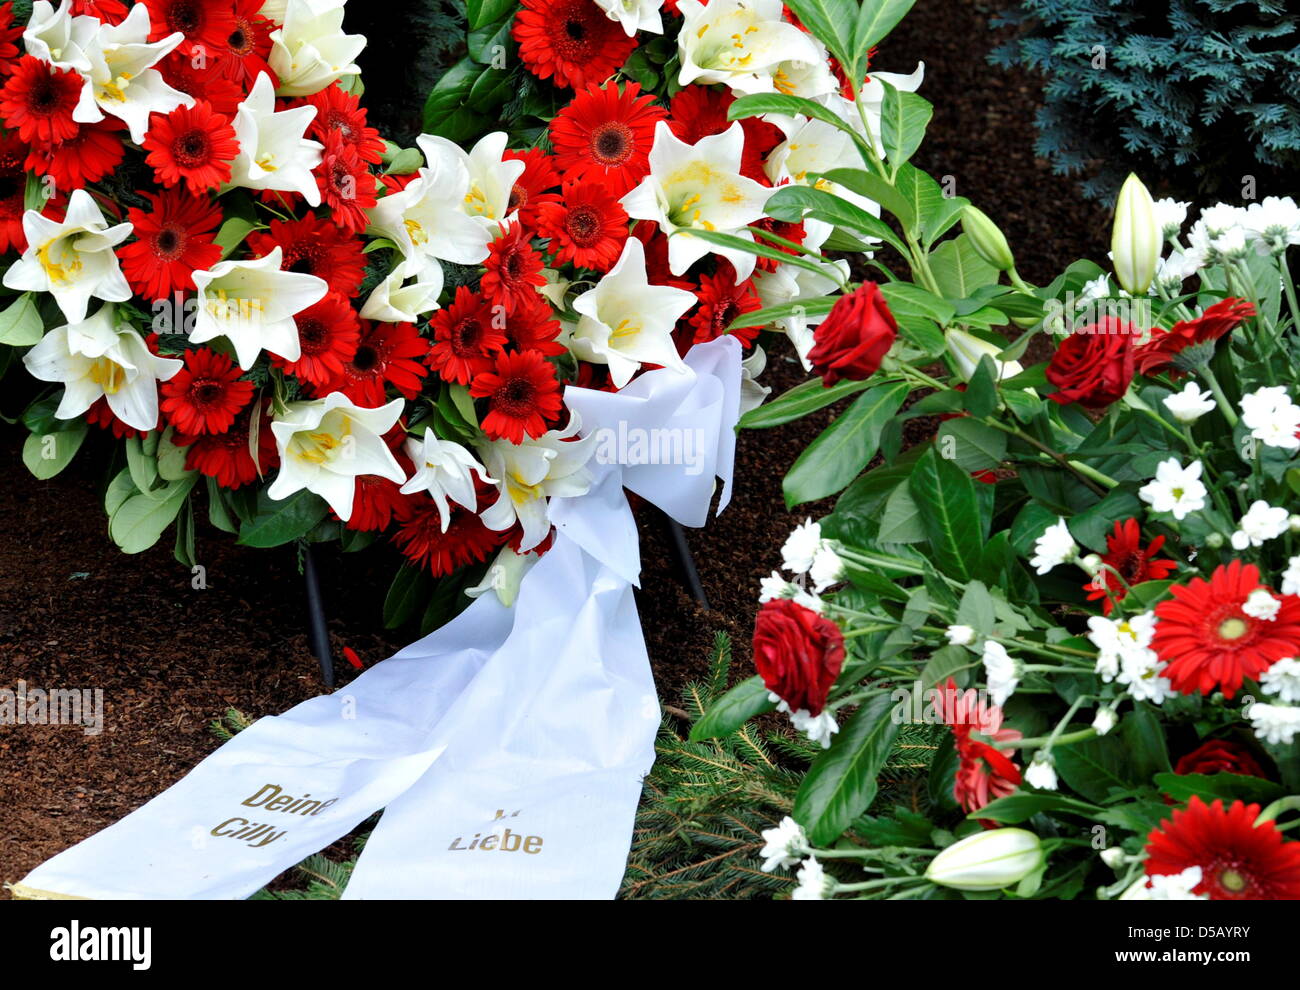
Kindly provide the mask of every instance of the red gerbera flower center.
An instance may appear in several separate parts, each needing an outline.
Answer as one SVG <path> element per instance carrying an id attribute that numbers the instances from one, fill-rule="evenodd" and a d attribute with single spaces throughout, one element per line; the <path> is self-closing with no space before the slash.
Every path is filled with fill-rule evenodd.
<path id="1" fill-rule="evenodd" d="M 634 147 L 632 131 L 627 125 L 619 121 L 609 121 L 593 129 L 591 139 L 591 154 L 599 164 L 609 167 L 621 166 L 631 155 Z"/>
<path id="2" fill-rule="evenodd" d="M 471 315 L 463 318 L 454 326 L 451 336 L 452 351 L 459 357 L 471 357 L 480 353 L 484 334 L 482 325 L 477 318 Z"/>
<path id="3" fill-rule="evenodd" d="M 328 349 L 330 338 L 328 328 L 318 319 L 314 317 L 300 317 L 295 320 L 297 326 L 303 353 L 315 354 Z"/>
<path id="4" fill-rule="evenodd" d="M 589 52 L 590 45 L 588 40 L 590 32 L 587 21 L 588 13 L 583 8 L 576 5 L 569 5 L 559 22 L 560 30 L 556 32 L 553 42 L 556 50 L 565 58 L 575 61 L 583 59 Z"/>
<path id="5" fill-rule="evenodd" d="M 574 243 L 581 247 L 589 247 L 599 241 L 601 232 L 601 217 L 599 211 L 589 205 L 580 205 L 570 210 L 565 222 L 566 230 Z"/>
<path id="6" fill-rule="evenodd" d="M 166 22 L 169 29 L 189 35 L 198 32 L 203 25 L 204 21 L 200 4 L 184 0 L 174 0 L 167 9 Z"/>
<path id="7" fill-rule="evenodd" d="M 1250 632 L 1250 627 L 1244 618 L 1239 615 L 1230 614 L 1219 621 L 1217 631 L 1220 638 L 1231 641 L 1239 640 Z"/>
<path id="8" fill-rule="evenodd" d="M 184 167 L 195 167 L 207 161 L 210 149 L 208 138 L 205 132 L 198 130 L 191 130 L 177 134 L 173 142 L 172 151 L 175 158 Z"/>
<path id="9" fill-rule="evenodd" d="M 365 373 L 374 371 L 380 363 L 379 353 L 371 346 L 363 344 L 358 349 L 351 363 L 357 371 Z"/>
<path id="10" fill-rule="evenodd" d="M 187 236 L 185 228 L 174 225 L 170 225 L 162 228 L 153 238 L 152 245 L 154 253 L 161 259 L 167 261 L 173 261 L 183 256 L 185 251 Z"/>
<path id="11" fill-rule="evenodd" d="M 251 24 L 245 19 L 238 19 L 234 30 L 226 41 L 230 50 L 236 56 L 243 57 L 253 53 L 255 49 L 253 41 L 255 34 Z"/>
<path id="12" fill-rule="evenodd" d="M 211 406 L 221 400 L 224 395 L 224 387 L 222 383 L 208 379 L 196 380 L 191 384 L 190 399 L 196 406 L 203 407 Z"/>

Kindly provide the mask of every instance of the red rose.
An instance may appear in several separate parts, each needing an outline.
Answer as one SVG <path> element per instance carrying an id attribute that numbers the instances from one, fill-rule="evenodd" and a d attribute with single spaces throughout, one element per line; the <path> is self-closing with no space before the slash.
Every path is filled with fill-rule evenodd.
<path id="1" fill-rule="evenodd" d="M 1058 388 L 1049 398 L 1063 405 L 1076 402 L 1088 408 L 1101 409 L 1124 396 L 1135 370 L 1134 343 L 1137 328 L 1114 317 L 1107 317 L 1097 323 L 1076 329 L 1059 346 L 1046 371 L 1046 379 Z"/>
<path id="2" fill-rule="evenodd" d="M 1251 303 L 1235 298 L 1226 298 L 1205 309 L 1201 316 L 1189 321 L 1179 321 L 1169 330 L 1155 328 L 1149 341 L 1134 350 L 1138 372 L 1148 375 L 1168 368 L 1180 351 L 1196 344 L 1217 340 L 1255 314 L 1255 309 Z"/>
<path id="3" fill-rule="evenodd" d="M 754 665 L 768 689 L 787 703 L 792 711 L 804 710 L 813 716 L 819 715 L 825 706 L 828 694 L 843 665 L 845 654 L 843 635 L 836 625 L 813 611 L 788 599 L 773 599 L 762 606 L 756 619 L 753 646 Z"/>
<path id="4" fill-rule="evenodd" d="M 1249 750 L 1242 744 L 1226 740 L 1209 740 L 1180 758 L 1174 768 L 1176 774 L 1198 774 L 1211 775 L 1222 772 L 1265 778 L 1265 773 Z"/>
<path id="5" fill-rule="evenodd" d="M 815 372 L 822 376 L 824 385 L 828 387 L 843 379 L 859 381 L 867 379 L 876 371 L 897 337 L 897 324 L 876 284 L 867 281 L 852 293 L 839 298 L 826 318 L 814 331 L 814 345 L 807 356 Z"/>

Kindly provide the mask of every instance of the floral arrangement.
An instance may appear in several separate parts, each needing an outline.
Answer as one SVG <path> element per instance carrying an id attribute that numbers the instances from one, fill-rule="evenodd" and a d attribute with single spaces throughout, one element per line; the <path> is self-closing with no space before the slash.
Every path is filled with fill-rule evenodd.
<path id="1" fill-rule="evenodd" d="M 761 371 L 760 328 L 804 332 L 810 318 L 772 312 L 808 286 L 842 285 L 845 267 L 805 257 L 831 236 L 832 224 L 798 215 L 777 220 L 765 206 L 777 186 L 800 186 L 844 154 L 839 131 L 803 114 L 733 123 L 728 113 L 745 100 L 817 99 L 818 114 L 879 116 L 880 81 L 863 84 L 873 33 L 852 53 L 830 53 L 776 1 L 622 5 L 579 0 L 469 5 L 471 53 L 518 45 L 514 68 L 554 93 L 535 125 L 473 134 L 435 119 L 413 149 L 391 145 L 367 124 L 356 58 L 366 39 L 345 32 L 343 0 L 145 0 L 129 5 L 112 0 L 37 0 L 25 25 L 0 5 L 0 166 L 8 191 L 0 207 L 4 299 L 0 323 L 5 362 L 52 386 L 24 411 L 26 465 L 41 479 L 63 470 L 95 427 L 120 443 L 105 501 L 111 537 L 127 552 L 144 551 L 174 527 L 177 559 L 195 566 L 194 505 L 203 486 L 211 523 L 253 547 L 333 540 L 354 551 L 385 534 L 406 556 L 384 610 L 391 626 L 418 615 L 431 628 L 471 596 L 493 590 L 509 603 L 522 572 L 549 544 L 548 498 L 584 491 L 591 452 L 560 401 L 564 385 L 618 390 L 645 367 L 677 367 L 689 346 L 732 332 L 752 354 L 747 369 Z M 665 71 L 644 91 L 643 37 Z M 766 390 L 748 381 L 747 403 L 761 402 Z"/>
<path id="2" fill-rule="evenodd" d="M 830 184 L 874 198 L 896 221 L 885 227 L 832 187 L 777 191 L 768 203 L 777 216 L 790 195 L 865 240 L 873 277 L 819 302 L 808 296 L 798 304 L 826 314 L 801 353 L 820 377 L 747 414 L 741 425 L 771 427 L 853 395 L 851 403 L 795 462 L 782 483 L 790 506 L 840 493 L 830 515 L 797 527 L 781 550 L 782 568 L 763 581 L 752 646 L 756 675 L 732 688 L 693 724 L 691 739 L 718 738 L 774 707 L 824 750 L 804 775 L 789 817 L 765 833 L 763 870 L 797 869 L 796 897 L 927 897 L 1300 899 L 1300 842 L 1285 833 L 1300 823 L 1300 513 L 1300 410 L 1296 390 L 1300 313 L 1287 253 L 1300 242 L 1300 208 L 1289 197 L 1209 207 L 1187 228 L 1187 203 L 1154 200 L 1134 176 L 1117 199 L 1110 273 L 1080 261 L 1046 287 L 1025 283 L 1002 231 L 973 205 L 947 196 L 904 160 L 919 145 L 928 113 L 919 96 L 887 89 L 879 126 L 854 143 L 861 161 L 823 174 Z M 904 726 L 932 729 L 923 808 L 876 806 L 877 778 Z M 933 439 L 903 449 L 903 422 L 933 422 Z M 843 48 L 853 35 L 835 18 L 822 38 Z M 889 251 L 902 256 L 912 279 L 893 274 Z"/>

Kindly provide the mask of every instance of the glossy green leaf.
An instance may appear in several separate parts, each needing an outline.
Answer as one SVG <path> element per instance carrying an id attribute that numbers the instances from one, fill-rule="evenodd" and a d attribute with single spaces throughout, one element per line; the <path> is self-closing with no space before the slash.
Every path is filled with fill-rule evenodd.
<path id="1" fill-rule="evenodd" d="M 842 381 L 828 388 L 823 385 L 820 379 L 814 379 L 797 385 L 774 400 L 750 411 L 740 418 L 739 426 L 744 429 L 757 429 L 775 427 L 795 420 L 865 389 L 869 383 L 865 381 Z"/>
<path id="2" fill-rule="evenodd" d="M 936 448 L 932 447 L 920 458 L 909 480 L 909 491 L 918 506 L 935 562 L 942 571 L 952 577 L 967 580 L 972 576 L 982 551 L 985 534 L 974 482 L 968 473 L 955 463 L 940 456 Z"/>
<path id="3" fill-rule="evenodd" d="M 760 676 L 753 676 L 734 686 L 714 702 L 691 727 L 690 736 L 691 742 L 726 736 L 740 728 L 749 718 L 775 709 L 775 703 L 769 700 L 769 693 Z"/>

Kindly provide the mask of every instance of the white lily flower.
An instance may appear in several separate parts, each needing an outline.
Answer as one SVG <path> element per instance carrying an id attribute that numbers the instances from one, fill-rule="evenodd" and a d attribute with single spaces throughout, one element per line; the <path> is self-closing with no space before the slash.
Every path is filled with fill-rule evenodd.
<path id="1" fill-rule="evenodd" d="M 766 355 L 762 347 L 756 344 L 752 354 L 741 361 L 740 406 L 739 413 L 742 417 L 747 411 L 760 407 L 772 390 L 771 387 L 762 385 L 758 380 L 766 366 Z"/>
<path id="2" fill-rule="evenodd" d="M 887 92 L 883 84 L 887 83 L 899 92 L 917 92 L 924 80 L 925 65 L 919 61 L 913 72 L 906 74 L 873 71 L 858 93 L 858 103 L 861 110 L 851 100 L 843 98 L 837 89 L 819 100 L 862 136 L 868 138 L 863 122 L 864 115 L 870 128 L 870 138 L 878 155 L 882 158 L 886 157 L 882 141 L 882 117 L 884 100 Z"/>
<path id="3" fill-rule="evenodd" d="M 417 279 L 407 284 L 401 275 L 394 272 L 379 283 L 367 298 L 360 311 L 361 318 L 381 322 L 396 322 L 414 323 L 420 315 L 439 308 L 438 298 L 443 288 L 443 274 L 441 266 L 435 264 L 423 270 L 424 279 Z"/>
<path id="4" fill-rule="evenodd" d="M 328 290 L 328 283 L 314 275 L 281 270 L 281 248 L 277 245 L 264 258 L 222 261 L 207 271 L 194 271 L 193 277 L 197 291 L 195 323 L 189 337 L 193 343 L 203 343 L 224 335 L 233 344 L 241 369 L 251 369 L 262 349 L 294 362 L 301 356 L 300 341 L 294 315 L 322 300 Z"/>
<path id="5" fill-rule="evenodd" d="M 231 186 L 253 189 L 298 192 L 313 207 L 320 206 L 321 198 L 316 179 L 312 172 L 321 162 L 323 146 L 303 136 L 316 115 L 315 106 L 301 106 L 277 112 L 275 108 L 275 94 L 270 76 L 261 72 L 246 98 L 238 107 L 233 125 L 239 144 L 239 152 L 232 165 Z"/>
<path id="6" fill-rule="evenodd" d="M 133 228 L 129 221 L 110 226 L 93 198 L 84 190 L 75 190 L 70 196 L 65 219 L 57 222 L 34 210 L 25 211 L 22 222 L 28 246 L 21 257 L 10 265 L 3 277 L 3 286 L 21 291 L 46 292 L 52 295 L 67 319 L 72 323 L 84 321 L 91 297 L 110 302 L 122 302 L 131 298 L 131 289 L 122 273 L 114 248 L 129 236 Z"/>
<path id="7" fill-rule="evenodd" d="M 784 20 L 782 0 L 713 0 L 706 6 L 696 0 L 680 0 L 678 9 L 684 20 L 678 35 L 680 66 L 678 81 L 683 87 L 693 82 L 726 84 L 739 93 L 771 92 L 775 90 L 772 70 L 781 63 L 789 61 L 816 62 L 820 54 L 810 35 Z"/>
<path id="8" fill-rule="evenodd" d="M 168 85 L 160 72 L 152 67 L 179 45 L 185 36 L 177 31 L 157 42 L 149 43 L 150 23 L 148 8 L 138 3 L 119 25 L 103 24 L 87 42 L 84 53 L 90 64 L 89 71 L 83 73 L 85 84 L 72 118 L 81 123 L 94 123 L 109 115 L 123 120 L 128 126 L 132 141 L 138 144 L 144 140 L 152 113 L 167 114 L 181 105 L 190 106 L 194 102 L 192 97 Z"/>
<path id="9" fill-rule="evenodd" d="M 405 402 L 400 398 L 378 408 L 357 407 L 343 392 L 332 392 L 323 399 L 290 403 L 284 413 L 276 416 L 271 424 L 281 459 L 280 471 L 266 492 L 272 500 L 282 500 L 304 488 L 323 498 L 343 521 L 348 521 L 352 513 L 356 478 L 362 475 L 376 475 L 400 484 L 405 481 L 405 475 L 383 438 L 402 414 Z"/>
<path id="10" fill-rule="evenodd" d="M 452 441 L 440 439 L 431 428 L 426 427 L 423 441 L 412 438 L 406 439 L 405 448 L 415 467 L 415 472 L 401 488 L 403 495 L 426 491 L 437 505 L 442 531 L 446 532 L 450 522 L 449 499 L 473 512 L 477 510 L 477 500 L 473 476 L 476 472 L 484 483 L 496 483 L 496 479 L 489 477 L 486 468 L 464 447 Z"/>
<path id="11" fill-rule="evenodd" d="M 490 591 L 494 592 L 503 606 L 510 608 L 516 599 L 524 574 L 541 558 L 533 552 L 518 554 L 508 545 L 501 548 L 493 562 L 488 568 L 483 579 L 478 585 L 466 588 L 464 592 L 467 597 L 476 598 Z"/>
<path id="12" fill-rule="evenodd" d="M 500 494 L 496 501 L 479 515 L 484 525 L 495 531 L 506 531 L 518 522 L 524 531 L 519 550 L 525 552 L 534 548 L 546 538 L 551 528 L 547 507 L 549 497 L 575 497 L 585 493 L 590 487 L 592 476 L 585 466 L 593 451 L 590 437 L 579 440 L 568 439 L 577 435 L 579 424 L 575 415 L 565 431 L 551 430 L 536 439 L 526 437 L 518 446 L 504 438 L 480 446 L 482 460 L 497 484 Z"/>
<path id="13" fill-rule="evenodd" d="M 714 246 L 689 234 L 694 229 L 727 233 L 752 242 L 753 236 L 745 227 L 762 217 L 771 189 L 739 174 L 745 134 L 737 121 L 724 132 L 704 137 L 692 146 L 677 138 L 664 120 L 656 124 L 654 143 L 649 154 L 650 173 L 620 201 L 631 218 L 655 221 L 668 237 L 669 268 L 674 275 L 682 275 L 693 263 L 713 252 L 732 262 L 738 282 L 748 278 L 754 268 L 755 256 L 744 250 Z"/>
<path id="14" fill-rule="evenodd" d="M 839 92 L 841 84 L 829 67 L 829 54 L 824 44 L 813 36 L 807 35 L 819 55 L 815 60 L 793 57 L 779 62 L 771 71 L 773 86 L 779 93 L 811 99 L 815 99 Z"/>
<path id="15" fill-rule="evenodd" d="M 260 9 L 259 14 L 278 25 L 283 25 L 286 18 L 288 4 L 288 0 L 265 0 Z"/>
<path id="16" fill-rule="evenodd" d="M 86 52 L 102 24 L 97 18 L 87 15 L 71 15 L 71 0 L 62 0 L 57 10 L 46 0 L 35 0 L 32 6 L 31 15 L 22 36 L 25 52 L 57 68 L 87 74 L 91 69 L 91 62 Z"/>
<path id="17" fill-rule="evenodd" d="M 430 168 L 441 174 L 454 173 L 457 165 L 464 170 L 468 183 L 463 195 L 462 211 L 483 225 L 494 238 L 503 223 L 510 218 L 509 204 L 512 188 L 527 166 L 522 160 L 504 160 L 508 136 L 503 130 L 484 135 L 468 153 L 458 145 L 444 138 L 425 134 L 417 138 L 417 145 L 424 154 Z"/>
<path id="18" fill-rule="evenodd" d="M 155 356 L 132 327 L 116 320 L 115 306 L 103 305 L 90 319 L 54 328 L 24 355 L 23 362 L 31 375 L 43 381 L 64 383 L 65 390 L 55 414 L 58 419 L 73 419 L 85 413 L 102 396 L 116 417 L 136 430 L 149 431 L 157 428 L 159 415 L 157 382 L 171 379 L 183 366 L 183 361 Z"/>
<path id="19" fill-rule="evenodd" d="M 280 28 L 269 34 L 272 45 L 267 62 L 281 81 L 277 92 L 282 96 L 309 96 L 324 90 L 343 76 L 360 74 L 355 60 L 367 43 L 363 35 L 347 35 L 342 31 L 345 0 L 288 0 L 284 7 Z"/>
<path id="20" fill-rule="evenodd" d="M 1004 348 L 955 327 L 951 327 L 944 332 L 948 353 L 962 378 L 969 381 L 976 371 L 983 356 L 987 355 L 993 359 L 999 382 L 1023 372 L 1023 366 L 1016 360 L 999 361 L 997 356 Z"/>
<path id="21" fill-rule="evenodd" d="M 663 26 L 660 11 L 664 0 L 593 0 L 596 4 L 610 19 L 619 23 L 628 37 L 633 37 L 640 31 L 657 34 L 663 34 Z"/>
<path id="22" fill-rule="evenodd" d="M 779 118 L 787 137 L 770 152 L 764 164 L 765 173 L 776 187 L 787 184 L 814 185 L 809 176 L 815 173 L 824 173 L 837 168 L 862 167 L 852 136 L 828 121 L 798 116 L 792 118 Z M 860 196 L 850 196 L 854 203 L 879 215 L 879 205 Z M 816 188 L 839 193 L 841 188 L 822 179 L 815 183 Z"/>
<path id="23" fill-rule="evenodd" d="M 619 259 L 594 287 L 576 298 L 572 304 L 580 318 L 570 340 L 571 350 L 582 360 L 608 365 L 611 378 L 618 389 L 624 387 L 642 364 L 655 364 L 681 371 L 686 370 L 671 335 L 676 323 L 696 302 L 695 295 L 685 289 L 649 284 L 645 266 L 644 249 L 640 239 L 629 237 Z"/>
<path id="24" fill-rule="evenodd" d="M 754 274 L 754 284 L 763 307 L 770 307 L 802 299 L 822 297 L 831 294 L 849 276 L 849 264 L 843 259 L 824 263 L 824 275 L 781 261 L 772 272 L 759 271 Z M 826 318 L 826 314 L 816 315 L 802 311 L 774 320 L 774 326 L 784 332 L 793 345 L 805 371 L 812 369 L 807 355 L 815 344 L 814 329 Z M 804 219 L 805 235 L 803 245 L 812 250 L 819 249 L 833 230 L 831 224 L 809 217 Z M 839 271 L 840 279 L 833 275 L 833 271 Z"/>

